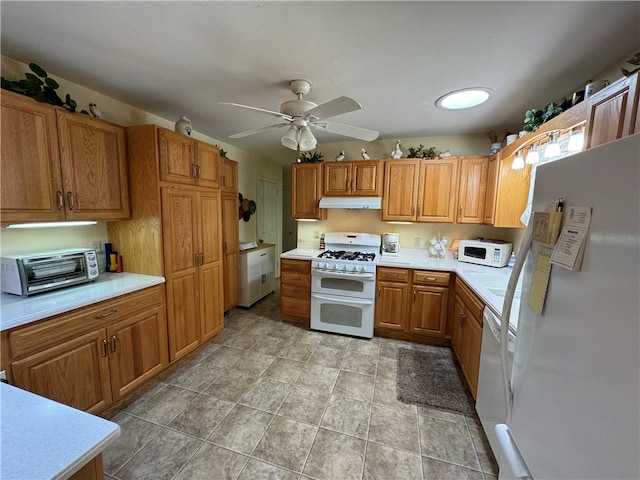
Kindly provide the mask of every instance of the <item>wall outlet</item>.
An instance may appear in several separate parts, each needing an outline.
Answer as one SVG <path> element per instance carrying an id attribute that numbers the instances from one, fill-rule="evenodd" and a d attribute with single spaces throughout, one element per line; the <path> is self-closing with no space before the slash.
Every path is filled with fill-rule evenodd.
<path id="1" fill-rule="evenodd" d="M 413 246 L 416 248 L 420 248 L 420 241 L 421 243 L 420 237 L 414 237 L 414 241 Z"/>
<path id="2" fill-rule="evenodd" d="M 314 230 L 313 234 L 314 238 L 315 239 L 319 239 L 320 235 L 319 231 L 318 230 Z"/>
<path id="3" fill-rule="evenodd" d="M 100 241 L 92 241 L 92 247 L 90 247 L 96 251 L 96 253 L 102 253 L 102 242 Z"/>

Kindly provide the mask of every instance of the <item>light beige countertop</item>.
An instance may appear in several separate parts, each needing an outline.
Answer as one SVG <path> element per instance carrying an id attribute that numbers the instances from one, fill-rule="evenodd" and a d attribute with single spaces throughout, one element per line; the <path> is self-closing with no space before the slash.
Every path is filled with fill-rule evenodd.
<path id="1" fill-rule="evenodd" d="M 57 290 L 28 297 L 22 297 L 5 293 L 0 294 L 0 331 L 6 330 L 28 324 L 32 322 L 104 301 L 115 297 L 160 284 L 165 282 L 164 277 L 127 273 L 101 273 L 96 281 Z"/>
<path id="2" fill-rule="evenodd" d="M 0 441 L 2 445 L 2 462 L 0 462 L 0 477 L 4 480 L 48 479 L 67 479 L 95 457 L 120 436 L 120 426 L 115 423 L 6 384 L 0 383 Z"/>

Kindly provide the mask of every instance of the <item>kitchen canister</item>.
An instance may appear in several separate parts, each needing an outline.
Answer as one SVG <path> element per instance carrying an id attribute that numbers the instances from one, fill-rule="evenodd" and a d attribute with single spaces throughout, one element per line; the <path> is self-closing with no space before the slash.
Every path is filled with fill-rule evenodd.
<path id="1" fill-rule="evenodd" d="M 192 136 L 192 129 L 191 122 L 185 115 L 181 115 L 179 120 L 175 124 L 175 131 L 179 133 L 183 134 L 187 136 Z"/>

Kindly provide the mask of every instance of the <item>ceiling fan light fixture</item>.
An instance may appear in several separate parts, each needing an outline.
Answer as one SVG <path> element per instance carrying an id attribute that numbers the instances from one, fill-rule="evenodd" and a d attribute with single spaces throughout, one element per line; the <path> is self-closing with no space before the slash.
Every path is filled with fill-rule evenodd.
<path id="1" fill-rule="evenodd" d="M 317 145 L 317 141 L 308 127 L 306 126 L 301 129 L 299 141 L 300 151 L 309 151 L 314 149 Z"/>
<path id="2" fill-rule="evenodd" d="M 436 100 L 436 106 L 441 109 L 446 110 L 458 110 L 470 108 L 481 104 L 487 101 L 493 92 L 491 89 L 483 87 L 474 87 L 457 90 L 447 93 Z"/>
<path id="3" fill-rule="evenodd" d="M 296 150 L 298 146 L 298 129 L 292 125 L 283 136 L 281 139 L 281 142 L 284 147 L 294 150 Z"/>

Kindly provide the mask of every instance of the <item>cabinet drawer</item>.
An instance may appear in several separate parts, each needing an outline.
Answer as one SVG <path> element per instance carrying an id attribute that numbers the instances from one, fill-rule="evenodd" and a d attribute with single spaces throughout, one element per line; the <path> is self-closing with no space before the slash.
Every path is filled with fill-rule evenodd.
<path id="1" fill-rule="evenodd" d="M 305 274 L 310 275 L 310 270 L 311 262 L 302 260 L 281 259 L 281 272 L 296 272 Z"/>
<path id="2" fill-rule="evenodd" d="M 407 283 L 410 277 L 410 270 L 401 268 L 377 267 L 377 279 L 380 280 Z"/>
<path id="3" fill-rule="evenodd" d="M 289 297 L 295 299 L 303 299 L 308 300 L 310 297 L 310 288 L 308 287 L 297 285 L 281 285 L 281 297 Z"/>
<path id="4" fill-rule="evenodd" d="M 309 288 L 311 284 L 311 279 L 310 274 L 306 273 L 286 272 L 281 272 L 281 284 L 286 285 L 302 286 Z"/>
<path id="5" fill-rule="evenodd" d="M 101 302 L 95 305 L 82 308 L 41 321 L 29 326 L 11 331 L 9 335 L 11 355 L 14 360 L 21 358 L 92 330 L 126 318 L 130 315 L 151 305 L 164 302 L 164 286 L 156 286 L 144 290 Z"/>
<path id="6" fill-rule="evenodd" d="M 284 315 L 291 315 L 300 317 L 309 318 L 310 314 L 311 304 L 310 299 L 306 300 L 302 300 L 295 298 L 285 297 L 281 297 L 281 313 Z"/>
<path id="7" fill-rule="evenodd" d="M 475 294 L 466 286 L 463 281 L 458 278 L 455 284 L 456 293 L 462 300 L 471 314 L 481 323 L 481 319 L 483 318 L 483 313 L 484 305 L 481 300 L 477 298 Z"/>
<path id="8" fill-rule="evenodd" d="M 448 286 L 450 277 L 450 274 L 445 272 L 440 272 L 426 271 L 414 270 L 413 275 L 413 282 L 419 284 L 431 284 Z"/>

